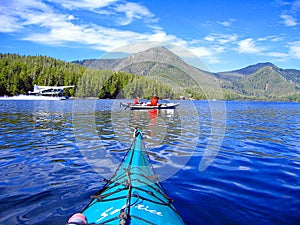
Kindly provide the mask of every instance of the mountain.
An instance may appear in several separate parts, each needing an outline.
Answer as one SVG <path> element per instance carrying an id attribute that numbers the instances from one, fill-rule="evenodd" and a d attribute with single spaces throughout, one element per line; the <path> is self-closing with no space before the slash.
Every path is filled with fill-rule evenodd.
<path id="1" fill-rule="evenodd" d="M 84 66 L 102 70 L 105 69 L 130 73 L 139 76 L 146 76 L 153 79 L 162 81 L 167 84 L 172 86 L 175 91 L 178 95 L 185 95 L 192 94 L 195 98 L 220 99 L 247 99 L 270 100 L 295 100 L 300 97 L 300 71 L 293 69 L 282 69 L 269 62 L 250 65 L 244 68 L 226 72 L 212 73 L 198 69 L 188 64 L 171 51 L 164 47 L 154 47 L 137 53 L 125 58 L 113 59 L 93 59 L 73 62 Z"/>
<path id="2" fill-rule="evenodd" d="M 218 99 L 233 100 L 238 99 L 296 101 L 300 101 L 300 71 L 293 69 L 282 69 L 271 63 L 260 63 L 237 70 L 226 72 L 212 73 L 199 69 L 188 64 L 173 52 L 164 47 L 155 47 L 132 55 L 126 58 L 112 59 L 91 59 L 69 63 L 45 56 L 22 56 L 15 54 L 0 54 L 0 96 L 25 94 L 32 90 L 34 84 L 50 86 L 63 85 L 75 85 L 76 89 L 71 89 L 67 95 L 82 97 L 93 97 L 97 96 L 101 98 L 131 98 L 137 95 L 148 99 L 155 93 L 164 98 L 177 98 L 181 96 L 192 97 L 196 99 Z"/>
<path id="3" fill-rule="evenodd" d="M 227 80 L 231 81 L 235 81 L 240 79 L 248 75 L 252 74 L 256 72 L 260 69 L 269 66 L 267 67 L 277 68 L 275 65 L 269 62 L 265 62 L 267 63 L 259 63 L 254 65 L 250 65 L 244 68 L 236 70 L 224 72 L 220 72 L 216 74 L 218 77 L 218 78 Z"/>
<path id="4" fill-rule="evenodd" d="M 221 98 L 221 93 L 215 78 L 211 73 L 200 70 L 186 63 L 178 56 L 166 48 L 164 47 L 154 47 L 132 55 L 126 58 L 122 58 L 117 60 L 108 61 L 107 59 L 99 59 L 76 61 L 73 63 L 79 63 L 82 65 L 97 69 L 111 69 L 115 71 L 120 71 L 134 74 L 140 76 L 146 76 L 156 80 L 160 80 L 169 85 L 171 85 L 178 95 L 186 95 L 190 94 L 197 98 Z"/>
<path id="5" fill-rule="evenodd" d="M 282 69 L 278 68 L 278 70 L 282 75 L 284 77 L 288 80 L 292 81 L 290 82 L 295 82 L 299 87 L 300 85 L 300 72 L 299 70 L 291 69 Z"/>
<path id="6" fill-rule="evenodd" d="M 256 72 L 262 68 L 266 67 L 277 68 L 279 68 L 273 64 L 269 62 L 265 62 L 267 63 L 259 63 L 254 65 L 250 65 L 244 68 L 237 70 L 232 71 L 230 72 L 235 73 L 243 75 L 247 75 L 252 74 Z"/>
<path id="7" fill-rule="evenodd" d="M 240 87 L 241 92 L 240 93 L 244 95 L 249 96 L 260 99 L 275 99 L 282 98 L 288 95 L 296 94 L 297 86 L 295 83 L 288 80 L 280 73 L 280 71 L 272 66 L 266 66 L 242 78 L 238 81 L 234 81 L 234 87 Z"/>
<path id="8" fill-rule="evenodd" d="M 78 61 L 73 61 L 73 63 L 78 64 L 82 66 L 83 66 L 96 69 L 103 70 L 107 69 L 109 70 L 113 70 L 113 68 L 123 59 L 103 59 L 99 60 L 95 59 L 89 59 L 85 60 L 81 60 L 83 61 L 76 60 Z"/>
<path id="9" fill-rule="evenodd" d="M 291 69 L 282 69 L 273 64 L 269 62 L 265 62 L 267 63 L 259 63 L 254 65 L 250 65 L 244 68 L 237 70 L 224 72 L 220 72 L 216 74 L 217 77 L 222 79 L 234 81 L 234 80 L 238 80 L 246 76 L 254 73 L 263 68 L 267 67 L 271 68 L 279 73 L 288 80 L 292 80 L 293 82 L 300 83 L 300 72 L 299 70 Z"/>

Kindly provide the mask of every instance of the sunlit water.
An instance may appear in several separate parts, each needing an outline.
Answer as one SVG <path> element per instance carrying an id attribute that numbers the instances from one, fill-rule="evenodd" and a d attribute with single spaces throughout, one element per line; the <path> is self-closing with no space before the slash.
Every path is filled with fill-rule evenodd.
<path id="1" fill-rule="evenodd" d="M 177 110 L 144 111 L 131 111 L 118 106 L 121 101 L 103 100 L 75 100 L 73 101 L 0 101 L 0 224 L 65 224 L 72 213 L 81 211 L 90 200 L 91 196 L 104 185 L 103 178 L 109 178 L 115 170 L 131 144 L 133 128 L 138 127 L 143 130 L 145 144 L 155 169 L 163 186 L 187 224 L 300 224 L 300 103 L 227 102 L 220 105 L 203 101 L 181 101 Z"/>

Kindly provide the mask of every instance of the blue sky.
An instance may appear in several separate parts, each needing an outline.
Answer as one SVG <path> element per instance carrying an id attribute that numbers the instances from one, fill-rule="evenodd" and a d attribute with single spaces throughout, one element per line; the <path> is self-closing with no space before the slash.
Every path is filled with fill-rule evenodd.
<path id="1" fill-rule="evenodd" d="M 73 0 L 0 0 L 0 53 L 17 53 L 23 55 L 45 55 L 66 61 L 79 60 L 93 58 L 101 58 L 109 52 L 118 52 L 131 53 L 141 51 L 155 44 L 160 45 L 166 43 L 183 48 L 198 58 L 213 72 L 226 71 L 237 69 L 260 62 L 271 62 L 282 68 L 300 69 L 300 0 L 250 0 L 246 1 L 238 0 L 148 0 Z"/>

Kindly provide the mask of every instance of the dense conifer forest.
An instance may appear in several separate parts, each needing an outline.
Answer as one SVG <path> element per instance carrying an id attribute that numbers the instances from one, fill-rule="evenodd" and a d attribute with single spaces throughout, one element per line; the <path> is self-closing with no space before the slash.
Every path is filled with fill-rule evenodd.
<path id="1" fill-rule="evenodd" d="M 133 98 L 136 96 L 143 98 L 150 98 L 153 94 L 157 94 L 162 98 L 174 98 L 174 92 L 171 87 L 165 85 L 161 82 L 150 78 L 139 76 L 123 72 L 116 72 L 108 70 L 98 70 L 84 67 L 77 64 L 70 63 L 44 56 L 22 56 L 15 54 L 0 54 L 0 96 L 11 96 L 21 94 L 26 94 L 33 89 L 34 84 L 45 86 L 56 86 L 75 85 L 75 88 L 65 90 L 65 95 L 79 97 L 120 98 Z"/>
<path id="2" fill-rule="evenodd" d="M 45 56 L 23 56 L 15 54 L 0 54 L 0 96 L 12 96 L 22 94 L 27 94 L 32 91 L 35 84 L 42 86 L 66 86 L 73 85 L 76 87 L 69 89 L 65 89 L 64 95 L 81 98 L 96 97 L 103 99 L 128 98 L 128 99 L 138 97 L 148 99 L 155 94 L 164 99 L 177 99 L 181 96 L 190 97 L 194 99 L 205 99 L 209 96 L 214 96 L 215 92 L 221 93 L 215 99 L 232 100 L 240 99 L 238 100 L 287 101 L 300 101 L 300 71 L 291 69 L 281 69 L 270 63 L 262 63 L 255 65 L 251 65 L 245 68 L 239 70 L 219 73 L 210 73 L 206 71 L 200 71 L 199 73 L 193 74 L 205 90 L 194 84 L 192 79 L 183 71 L 172 66 L 163 63 L 146 61 L 136 62 L 131 58 L 127 58 L 114 60 L 95 60 L 79 61 L 72 63 L 59 60 Z M 149 51 L 154 54 L 158 55 L 162 58 L 170 59 L 174 58 L 175 64 L 180 64 L 193 71 L 198 71 L 186 64 L 178 57 L 169 51 L 163 48 L 153 48 L 155 49 L 139 53 L 131 57 L 139 58 L 149 58 Z M 214 81 L 219 84 L 220 89 L 216 90 L 209 86 L 209 81 Z M 113 68 L 127 61 L 133 63 L 120 69 Z"/>

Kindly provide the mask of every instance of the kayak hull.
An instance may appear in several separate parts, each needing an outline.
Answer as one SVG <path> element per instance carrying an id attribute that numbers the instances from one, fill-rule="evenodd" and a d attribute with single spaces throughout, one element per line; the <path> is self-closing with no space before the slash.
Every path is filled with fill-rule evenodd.
<path id="1" fill-rule="evenodd" d="M 146 104 L 137 104 L 125 103 L 121 103 L 121 106 L 125 107 L 125 109 L 130 108 L 132 110 L 140 110 L 157 109 L 175 109 L 178 105 L 179 107 L 179 103 L 166 103 L 156 106 L 154 106 Z"/>
<path id="2" fill-rule="evenodd" d="M 106 184 L 100 191 L 93 196 L 93 199 L 83 211 L 88 223 L 103 224 L 179 224 L 185 224 L 173 205 L 171 199 L 167 197 L 167 196 L 161 185 L 160 185 L 151 165 L 142 140 L 142 136 L 140 132 L 138 132 L 129 151 L 113 177 Z"/>

